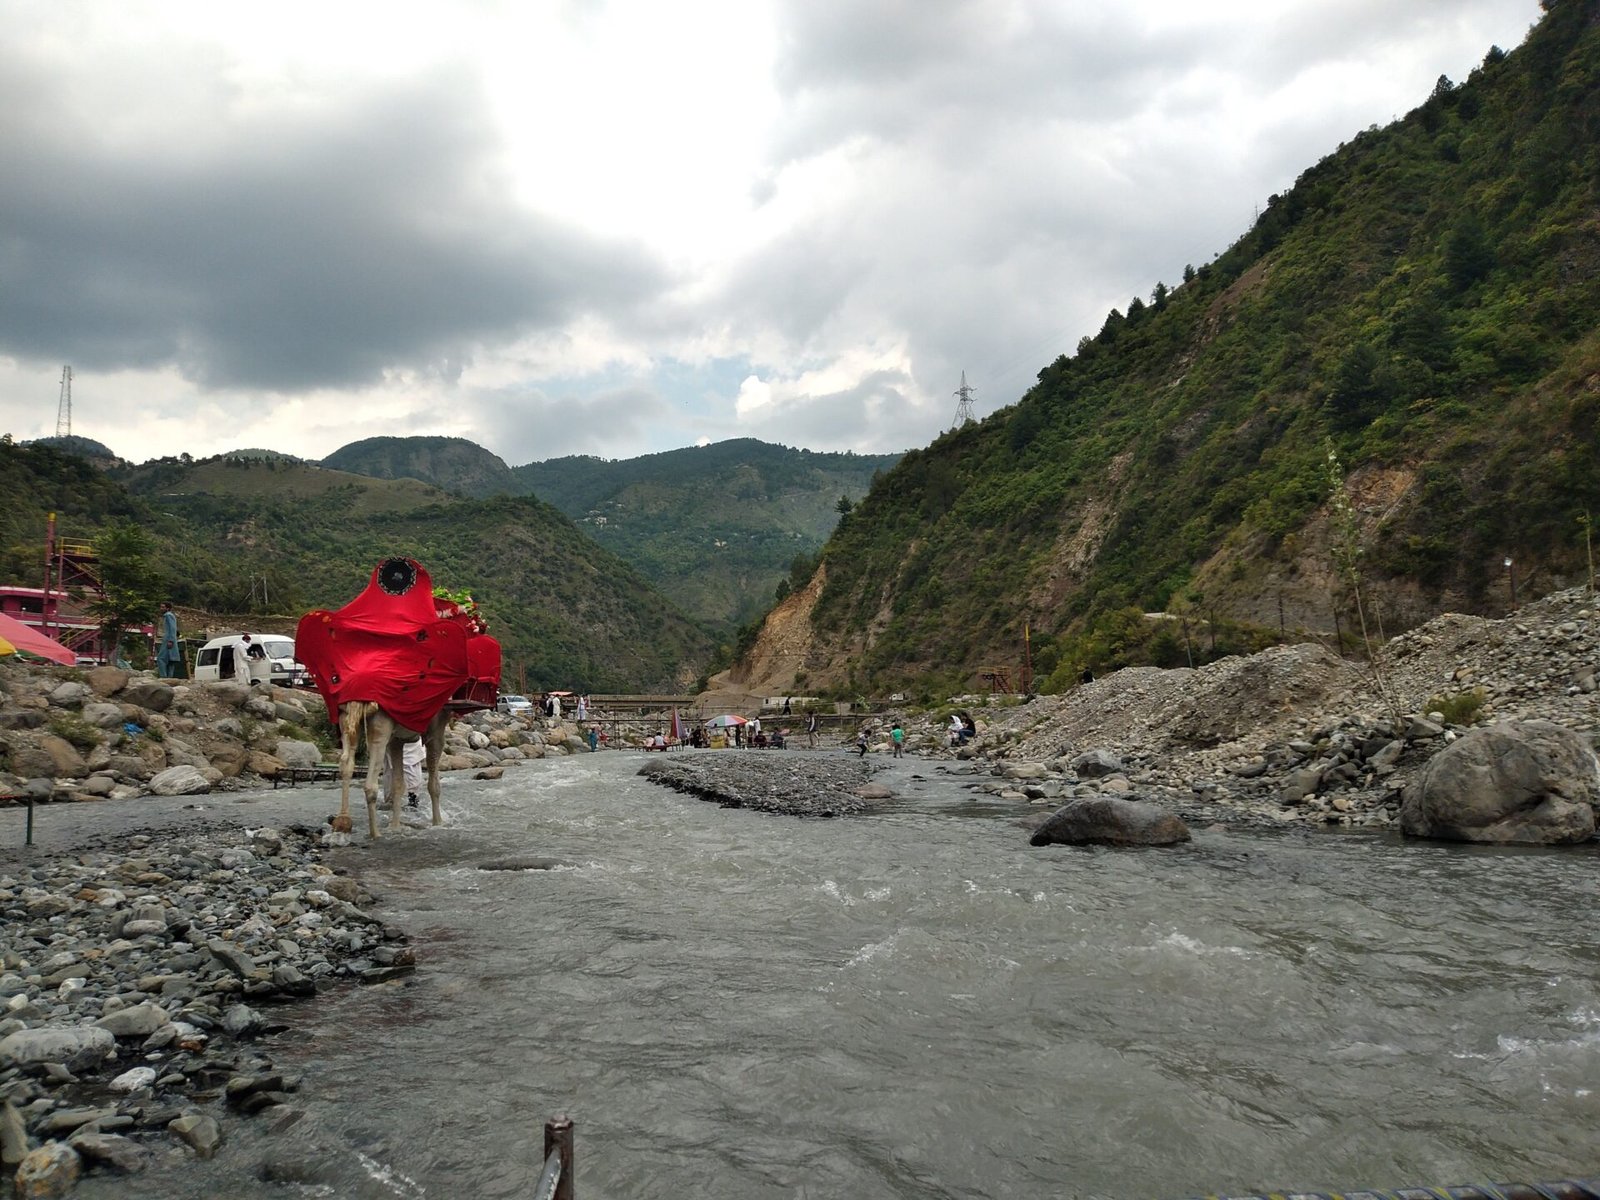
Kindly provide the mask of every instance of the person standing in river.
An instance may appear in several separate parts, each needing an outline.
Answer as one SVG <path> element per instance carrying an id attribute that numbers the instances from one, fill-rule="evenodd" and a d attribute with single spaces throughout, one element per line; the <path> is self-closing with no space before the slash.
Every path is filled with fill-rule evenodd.
<path id="1" fill-rule="evenodd" d="M 903 757 L 903 747 L 905 735 L 901 722 L 897 720 L 892 727 L 891 734 L 893 745 L 892 757 L 897 758 Z"/>

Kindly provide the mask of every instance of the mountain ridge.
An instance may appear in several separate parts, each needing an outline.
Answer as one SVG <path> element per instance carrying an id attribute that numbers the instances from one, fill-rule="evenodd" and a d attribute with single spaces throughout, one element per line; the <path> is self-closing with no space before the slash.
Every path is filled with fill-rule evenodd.
<path id="1" fill-rule="evenodd" d="M 857 692 L 966 690 L 998 663 L 1016 680 L 1028 664 L 1046 689 L 1068 688 L 1081 674 L 1141 661 L 1173 666 L 1294 636 L 1382 636 L 1447 608 L 1493 612 L 1510 598 L 1504 559 L 1514 559 L 1523 586 L 1553 591 L 1586 571 L 1580 517 L 1600 508 L 1600 9 L 1594 0 L 1553 1 L 1525 44 L 1508 55 L 1494 47 L 1462 86 L 1442 79 L 1422 105 L 1388 127 L 1368 129 L 1303 173 L 1221 257 L 1109 313 L 1100 331 L 1045 366 L 1020 401 L 907 454 L 841 522 L 823 552 L 827 580 L 812 612 L 806 686 Z"/>

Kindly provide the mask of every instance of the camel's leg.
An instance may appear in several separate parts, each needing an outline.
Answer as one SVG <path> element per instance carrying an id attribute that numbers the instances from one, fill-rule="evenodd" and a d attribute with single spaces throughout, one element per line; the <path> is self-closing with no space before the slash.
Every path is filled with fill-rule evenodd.
<path id="1" fill-rule="evenodd" d="M 374 704 L 366 721 L 367 748 L 369 761 L 364 787 L 369 823 L 369 837 L 376 841 L 380 835 L 376 819 L 379 776 L 392 739 L 393 721 Z"/>
<path id="2" fill-rule="evenodd" d="M 390 737 L 387 760 L 388 769 L 385 798 L 389 803 L 391 818 L 391 829 L 397 828 L 402 823 L 402 809 L 405 792 L 404 771 L 404 756 L 405 744 L 397 737 Z"/>
<path id="3" fill-rule="evenodd" d="M 349 833 L 353 827 L 349 811 L 349 792 L 355 764 L 356 747 L 364 729 L 365 703 L 355 702 L 339 706 L 339 719 L 341 735 L 340 768 L 341 790 L 341 806 L 339 815 L 331 822 L 334 832 Z"/>
<path id="4" fill-rule="evenodd" d="M 446 710 L 441 710 L 430 723 L 424 737 L 426 751 L 425 758 L 425 767 L 432 811 L 432 825 L 437 826 L 442 823 L 440 803 L 439 766 L 442 755 L 442 747 L 449 718 Z"/>

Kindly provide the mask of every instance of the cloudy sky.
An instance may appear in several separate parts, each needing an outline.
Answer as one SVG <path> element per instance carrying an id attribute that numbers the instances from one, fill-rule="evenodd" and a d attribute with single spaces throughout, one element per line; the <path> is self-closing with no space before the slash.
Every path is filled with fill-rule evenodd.
<path id="1" fill-rule="evenodd" d="M 200 0 L 0 0 L 0 430 L 21 440 L 55 433 L 63 364 L 74 368 L 72 428 L 132 460 L 260 445 L 315 459 L 363 436 L 447 434 L 473 438 L 513 465 L 578 452 L 618 458 L 741 435 L 816 449 L 880 452 L 924 444 L 951 423 L 964 370 L 980 416 L 1017 400 L 1042 366 L 1100 327 L 1107 310 L 1215 256 L 1249 227 L 1257 205 L 1356 132 L 1420 104 L 1441 73 L 1461 81 L 1493 44 L 1512 49 L 1539 15 L 1537 0 L 486 0 L 245 4 Z"/>

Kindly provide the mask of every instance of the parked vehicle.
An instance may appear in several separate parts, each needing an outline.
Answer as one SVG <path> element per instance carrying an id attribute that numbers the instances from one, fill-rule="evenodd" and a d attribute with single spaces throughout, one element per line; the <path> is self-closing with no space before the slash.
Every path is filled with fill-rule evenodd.
<path id="1" fill-rule="evenodd" d="M 213 681 L 233 679 L 249 681 L 250 672 L 245 653 L 245 634 L 231 634 L 210 639 L 199 651 L 196 657 L 193 674 L 196 681 Z M 294 639 L 280 634 L 250 633 L 249 640 L 263 648 L 270 667 L 270 682 L 283 687 L 312 686 L 305 667 L 294 658 Z"/>
<path id="2" fill-rule="evenodd" d="M 517 694 L 501 694 L 496 703 L 497 712 L 507 715 L 519 715 L 533 713 L 535 708 L 533 704 L 526 696 Z"/>

